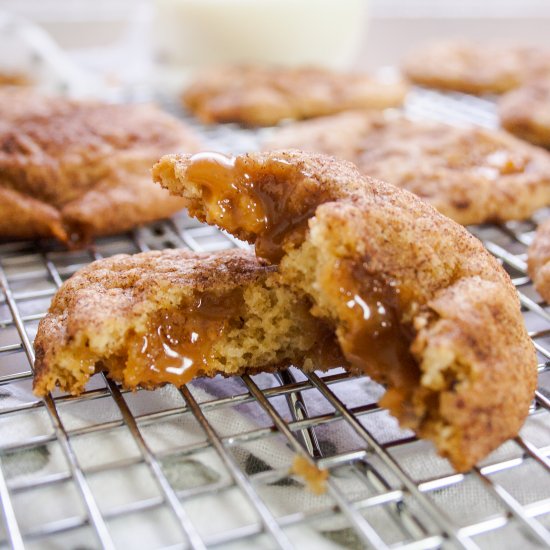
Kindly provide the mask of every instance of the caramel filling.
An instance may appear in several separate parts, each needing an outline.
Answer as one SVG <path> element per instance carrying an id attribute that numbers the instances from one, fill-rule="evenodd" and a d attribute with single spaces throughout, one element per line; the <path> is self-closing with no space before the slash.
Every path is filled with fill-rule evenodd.
<path id="1" fill-rule="evenodd" d="M 125 383 L 132 387 L 170 383 L 180 386 L 190 381 L 200 372 L 206 369 L 211 358 L 213 345 L 228 327 L 231 319 L 237 318 L 243 305 L 242 293 L 236 291 L 228 295 L 220 297 L 203 295 L 188 307 L 174 310 L 163 310 L 157 313 L 148 321 L 146 332 L 142 334 L 133 334 L 128 340 L 128 354 L 123 375 Z"/>
<path id="2" fill-rule="evenodd" d="M 307 226 L 307 222 L 321 201 L 318 194 L 311 194 L 299 200 L 299 211 L 295 212 L 290 203 L 294 192 L 300 182 L 308 178 L 308 174 L 283 159 L 272 159 L 267 167 L 254 170 L 246 166 L 246 157 L 233 158 L 214 153 L 200 153 L 193 156 L 187 170 L 187 178 L 201 189 L 207 213 L 207 222 L 216 224 L 231 233 L 244 232 L 255 236 L 256 255 L 278 264 L 283 254 L 283 246 L 289 242 L 299 242 L 303 239 Z"/>
<path id="3" fill-rule="evenodd" d="M 449 152 L 444 157 L 449 167 L 457 170 L 475 168 L 483 174 L 498 176 L 523 173 L 529 169 L 530 159 L 520 152 L 508 150 L 500 147 L 491 141 L 485 141 L 481 139 L 467 143 L 463 146 L 455 151 Z"/>
<path id="4" fill-rule="evenodd" d="M 386 384 L 390 387 L 384 397 L 384 406 L 394 410 L 399 408 L 420 383 L 420 370 L 409 349 L 413 334 L 401 321 L 401 311 L 400 302 L 403 290 L 392 281 L 385 281 L 370 274 L 362 267 L 354 266 L 350 261 L 340 260 L 332 276 L 338 283 L 340 314 L 343 322 L 339 331 L 339 338 L 345 357 L 351 364 L 365 372 L 379 382 Z"/>
<path id="5" fill-rule="evenodd" d="M 279 262 L 288 243 L 301 243 L 307 226 L 307 222 L 323 199 L 318 192 L 306 193 L 301 183 L 310 176 L 282 159 L 274 159 L 262 168 L 251 169 L 246 166 L 246 157 L 231 158 L 211 153 L 194 155 L 187 170 L 187 178 L 200 187 L 207 212 L 207 221 L 214 221 L 233 234 L 242 231 L 256 236 L 256 254 L 273 262 Z M 338 293 L 339 317 L 344 321 L 339 330 L 339 339 L 344 355 L 348 361 L 380 382 L 388 384 L 390 389 L 384 398 L 394 411 L 409 397 L 420 381 L 420 370 L 409 350 L 413 334 L 401 322 L 400 300 L 404 291 L 393 282 L 375 278 L 363 268 L 359 269 L 350 262 L 341 260 L 335 270 L 327 270 L 326 276 L 331 278 L 322 288 L 336 288 Z M 300 194 L 299 198 L 292 197 L 295 192 Z M 320 349 L 317 359 L 324 353 Z"/>

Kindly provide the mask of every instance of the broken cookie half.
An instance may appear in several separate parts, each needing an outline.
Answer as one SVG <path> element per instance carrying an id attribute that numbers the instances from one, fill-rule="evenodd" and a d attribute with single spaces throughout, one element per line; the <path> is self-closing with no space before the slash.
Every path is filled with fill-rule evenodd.
<path id="1" fill-rule="evenodd" d="M 326 361 L 326 368 L 343 363 L 333 332 L 309 314 L 311 304 L 305 296 L 296 293 L 272 277 L 275 269 L 249 252 L 234 250 L 205 255 L 183 250 L 164 250 L 131 255 L 119 255 L 94 262 L 66 281 L 55 296 L 47 316 L 40 323 L 35 343 L 36 354 L 34 388 L 36 394 L 42 396 L 56 387 L 78 395 L 94 372 L 102 371 L 128 389 L 157 387 L 170 382 L 180 387 L 196 376 L 232 375 L 263 370 L 274 370 L 294 364 L 303 368 L 319 368 L 319 361 Z"/>
<path id="2" fill-rule="evenodd" d="M 402 425 L 433 441 L 441 455 L 447 456 L 456 469 L 464 472 L 504 441 L 517 434 L 527 414 L 536 384 L 536 354 L 525 328 L 516 291 L 504 269 L 469 232 L 406 191 L 361 175 L 352 164 L 322 155 L 297 151 L 283 151 L 228 157 L 219 154 L 175 155 L 164 157 L 153 169 L 153 178 L 170 192 L 183 197 L 191 214 L 256 245 L 256 254 L 280 266 L 269 278 L 312 304 L 311 314 L 333 329 L 348 363 L 388 387 L 380 405 L 387 407 Z"/>

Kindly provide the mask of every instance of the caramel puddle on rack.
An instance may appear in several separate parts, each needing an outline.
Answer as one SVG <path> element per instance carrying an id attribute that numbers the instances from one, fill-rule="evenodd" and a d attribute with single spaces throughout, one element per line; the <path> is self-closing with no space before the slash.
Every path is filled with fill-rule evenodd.
<path id="1" fill-rule="evenodd" d="M 215 153 L 199 153 L 192 157 L 186 173 L 188 179 L 201 187 L 205 206 L 208 212 L 208 221 L 215 223 L 232 234 L 240 230 L 256 235 L 255 247 L 257 256 L 264 258 L 273 263 L 278 263 L 283 255 L 283 246 L 288 240 L 301 241 L 306 231 L 308 219 L 313 216 L 316 208 L 322 201 L 318 194 L 312 194 L 304 200 L 299 212 L 289 216 L 289 202 L 298 182 L 302 181 L 310 176 L 282 158 L 271 159 L 267 167 L 255 169 L 246 165 L 246 161 L 239 157 L 229 157 Z"/>
<path id="2" fill-rule="evenodd" d="M 228 295 L 220 297 L 204 295 L 196 299 L 190 306 L 179 309 L 159 311 L 148 322 L 145 334 L 133 334 L 128 343 L 128 355 L 123 375 L 126 384 L 131 387 L 154 385 L 169 383 L 180 386 L 189 382 L 207 366 L 212 354 L 212 347 L 229 325 L 229 319 L 237 317 L 243 303 L 242 292 L 234 292 Z"/>

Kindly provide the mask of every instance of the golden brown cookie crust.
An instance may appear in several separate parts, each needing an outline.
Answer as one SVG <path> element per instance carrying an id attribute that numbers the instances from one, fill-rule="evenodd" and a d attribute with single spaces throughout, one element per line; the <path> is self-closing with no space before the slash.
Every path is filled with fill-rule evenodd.
<path id="1" fill-rule="evenodd" d="M 550 148 L 550 80 L 543 80 L 530 83 L 504 95 L 499 103 L 499 114 L 502 126 L 507 130 L 520 138 L 540 146 Z"/>
<path id="2" fill-rule="evenodd" d="M 382 402 L 403 424 L 435 442 L 440 453 L 449 458 L 457 470 L 466 470 L 505 440 L 516 435 L 527 414 L 536 384 L 536 355 L 524 325 L 516 290 L 502 267 L 470 233 L 406 191 L 361 175 L 351 163 L 313 153 L 294 151 L 248 154 L 224 165 L 231 175 L 245 170 L 252 185 L 242 184 L 247 178 L 233 180 L 241 195 L 248 193 L 253 200 L 276 201 L 288 220 L 310 213 L 307 233 L 292 227 L 280 244 L 284 252 L 277 276 L 286 284 L 311 296 L 315 305 L 311 313 L 332 322 L 347 358 L 355 365 L 348 335 L 354 333 L 358 319 L 351 316 L 362 295 L 367 304 L 379 292 L 385 297 L 378 306 L 394 315 L 394 327 L 402 336 L 392 340 L 395 346 L 408 342 L 408 351 L 414 362 L 383 369 L 367 362 L 363 370 L 390 388 Z M 234 221 L 225 208 L 223 217 L 218 216 L 210 201 L 223 195 L 212 195 L 197 178 L 189 179 L 195 160 L 189 156 L 171 156 L 161 159 L 152 172 L 157 181 L 186 200 L 192 214 L 257 244 L 272 228 L 267 224 L 254 231 L 252 221 L 245 218 L 240 227 L 228 226 Z M 223 171 L 215 161 L 210 168 L 217 179 Z"/>
<path id="3" fill-rule="evenodd" d="M 91 375 L 101 370 L 128 389 L 143 387 L 151 389 L 167 383 L 184 384 L 195 376 L 233 375 L 262 370 L 274 370 L 294 364 L 300 366 L 318 355 L 318 348 L 335 349 L 330 367 L 342 362 L 333 334 L 309 314 L 310 304 L 283 286 L 270 285 L 268 279 L 275 269 L 245 250 L 236 250 L 214 253 L 196 253 L 185 250 L 163 250 L 130 255 L 119 255 L 92 263 L 66 281 L 55 296 L 47 315 L 40 323 L 34 345 L 36 352 L 34 390 L 40 397 L 57 387 L 74 394 L 80 394 Z M 178 372 L 189 358 L 196 363 L 187 365 L 192 371 Z M 159 354 L 152 346 L 160 343 L 166 351 Z"/>
<path id="4" fill-rule="evenodd" d="M 533 241 L 528 250 L 528 273 L 532 280 L 537 291 L 545 301 L 550 303 L 550 220 L 547 220 L 538 227 Z"/>
<path id="5" fill-rule="evenodd" d="M 480 44 L 458 41 L 448 41 L 429 44 L 411 52 L 402 63 L 402 71 L 414 83 L 430 87 L 479 95 L 484 94 L 499 94 L 512 90 L 531 78 L 550 73 L 550 52 L 530 47 L 512 47 L 495 44 Z"/>
<path id="6" fill-rule="evenodd" d="M 150 184 L 149 168 L 162 154 L 172 150 L 195 151 L 201 149 L 198 139 L 180 122 L 151 105 L 113 105 L 90 102 L 81 102 L 41 95 L 31 90 L 4 89 L 0 91 L 0 194 L 4 200 L 0 201 L 0 238 L 29 238 L 54 236 L 68 243 L 74 238 L 81 243 L 94 236 L 127 230 L 140 223 L 168 216 L 181 208 L 181 203 Z"/>
<path id="7" fill-rule="evenodd" d="M 525 143 L 503 132 L 477 128 L 459 128 L 436 122 L 411 121 L 400 115 L 387 115 L 350 112 L 320 119 L 291 124 L 278 130 L 264 145 L 265 149 L 281 149 L 294 148 L 325 153 L 347 159 L 355 163 L 362 173 L 387 181 L 414 193 L 454 220 L 465 225 L 523 219 L 550 202 L 550 155 L 545 151 Z"/>
<path id="8" fill-rule="evenodd" d="M 284 119 L 306 119 L 352 109 L 380 109 L 402 105 L 408 88 L 402 80 L 384 80 L 361 74 L 339 73 L 325 69 L 309 67 L 298 68 L 266 67 L 250 65 L 212 68 L 199 75 L 183 94 L 183 102 L 187 108 L 205 123 L 236 122 L 251 126 L 271 126 Z"/>

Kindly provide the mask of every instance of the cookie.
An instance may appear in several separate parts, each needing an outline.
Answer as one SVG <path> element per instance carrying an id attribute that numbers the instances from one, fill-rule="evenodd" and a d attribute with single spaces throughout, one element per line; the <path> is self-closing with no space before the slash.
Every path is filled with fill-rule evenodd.
<path id="1" fill-rule="evenodd" d="M 533 241 L 528 250 L 528 272 L 534 284 L 536 290 L 545 301 L 550 303 L 550 220 L 547 220 L 538 227 Z"/>
<path id="2" fill-rule="evenodd" d="M 141 223 L 169 216 L 181 208 L 182 202 L 150 183 L 150 167 L 164 153 L 175 150 L 190 152 L 200 150 L 200 142 L 185 125 L 151 105 L 114 105 L 95 102 L 80 102 L 58 97 L 43 96 L 31 90 L 4 89 L 0 91 L 0 239 L 54 237 L 64 242 L 76 246 L 85 244 L 93 237 L 127 230 Z"/>
<path id="3" fill-rule="evenodd" d="M 446 215 L 463 225 L 526 219 L 537 209 L 550 203 L 550 155 L 545 151 L 515 138 L 504 132 L 479 128 L 459 128 L 437 122 L 411 121 L 402 116 L 349 112 L 320 119 L 291 124 L 277 131 L 264 145 L 264 149 L 278 149 L 295 148 L 334 155 L 354 162 L 363 174 L 381 179 L 411 191 Z"/>
<path id="4" fill-rule="evenodd" d="M 387 80 L 357 73 L 339 73 L 325 69 L 308 67 L 298 68 L 268 67 L 250 65 L 222 67 L 211 69 L 199 75 L 183 94 L 184 105 L 204 123 L 235 122 L 250 126 L 272 126 L 284 119 L 306 119 L 352 109 L 380 109 L 397 106 L 403 103 L 408 88 L 400 79 Z"/>
<path id="5" fill-rule="evenodd" d="M 73 395 L 82 392 L 87 381 L 97 371 L 104 371 L 126 389 L 153 388 L 169 383 L 181 386 L 196 376 L 232 375 L 261 370 L 273 370 L 294 365 L 319 367 L 320 350 L 328 349 L 324 357 L 333 366 L 343 362 L 332 332 L 309 313 L 310 302 L 286 286 L 269 281 L 275 269 L 249 252 L 235 250 L 209 254 L 194 253 L 186 250 L 163 250 L 131 255 L 119 255 L 92 263 L 65 282 L 54 298 L 48 313 L 40 323 L 34 345 L 36 352 L 34 392 L 41 397 L 57 386 Z"/>
<path id="6" fill-rule="evenodd" d="M 499 94 L 512 90 L 531 78 L 545 74 L 550 74 L 550 52 L 532 47 L 507 46 L 495 44 L 480 44 L 458 41 L 449 41 L 429 44 L 411 52 L 403 62 L 402 69 L 405 75 L 413 82 L 420 85 L 446 90 L 452 90 L 472 94 Z"/>
<path id="7" fill-rule="evenodd" d="M 499 102 L 499 115 L 502 126 L 508 131 L 522 139 L 543 147 L 550 148 L 550 79 L 535 81 L 519 88 L 504 95 Z"/>
<path id="8" fill-rule="evenodd" d="M 535 351 L 524 326 L 517 293 L 504 269 L 466 229 L 447 218 L 409 192 L 361 175 L 351 163 L 314 153 L 284 151 L 271 153 L 258 153 L 229 158 L 211 154 L 165 156 L 153 169 L 153 178 L 164 187 L 185 199 L 191 214 L 256 244 L 256 254 L 280 263 L 274 279 L 313 300 L 312 314 L 333 327 L 344 355 L 351 365 L 389 388 L 381 401 L 404 426 L 433 441 L 438 450 L 458 471 L 466 471 L 505 440 L 516 435 L 526 416 L 536 386 L 537 366 Z"/>

